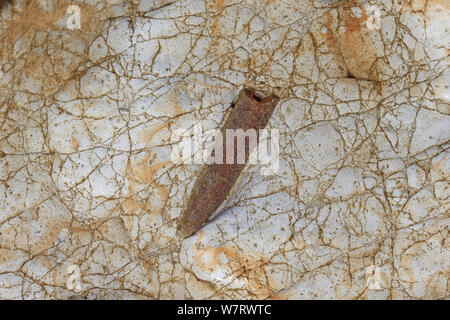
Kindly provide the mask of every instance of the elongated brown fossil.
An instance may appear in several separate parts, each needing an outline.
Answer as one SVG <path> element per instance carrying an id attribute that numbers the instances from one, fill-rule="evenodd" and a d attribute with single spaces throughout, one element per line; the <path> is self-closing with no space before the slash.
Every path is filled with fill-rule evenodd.
<path id="1" fill-rule="evenodd" d="M 245 162 L 238 163 L 238 145 L 234 143 L 234 161 L 227 163 L 226 139 L 223 139 L 223 164 L 212 163 L 204 166 L 201 173 L 195 182 L 186 210 L 182 213 L 178 227 L 180 234 L 183 238 L 190 236 L 196 232 L 205 225 L 227 198 L 235 183 L 239 177 L 249 158 L 249 141 L 245 140 Z M 226 131 L 230 129 L 247 131 L 249 129 L 255 129 L 258 135 L 260 129 L 265 128 L 279 100 L 277 96 L 273 95 L 262 97 L 252 88 L 244 88 L 240 92 L 221 131 L 222 137 L 226 136 Z"/>

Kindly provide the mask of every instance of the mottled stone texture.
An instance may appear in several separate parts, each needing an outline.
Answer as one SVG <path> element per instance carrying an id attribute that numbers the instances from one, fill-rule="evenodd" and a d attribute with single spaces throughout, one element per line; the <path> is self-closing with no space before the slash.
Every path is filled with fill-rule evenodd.
<path id="1" fill-rule="evenodd" d="M 182 1 L 148 0 L 113 1 L 99 0 L 4 0 L 0 9 L 0 299 L 125 298 L 167 299 L 176 298 L 217 299 L 226 298 L 247 299 L 262 298 L 293 299 L 319 298 L 348 299 L 449 299 L 450 264 L 450 141 L 450 6 L 448 0 L 410 0 L 352 1 L 316 0 Z M 258 163 L 245 166 L 239 185 L 230 196 L 223 213 L 190 238 L 179 240 L 176 230 L 202 165 L 174 164 L 171 160 L 172 132 L 199 123 L 206 129 L 221 128 L 231 102 L 243 86 L 256 87 L 281 97 L 267 127 L 280 129 L 280 167 L 277 175 L 261 176 Z M 73 11 L 71 4 L 80 8 L 80 29 L 73 27 Z M 72 285 L 77 274 L 79 287 Z"/>

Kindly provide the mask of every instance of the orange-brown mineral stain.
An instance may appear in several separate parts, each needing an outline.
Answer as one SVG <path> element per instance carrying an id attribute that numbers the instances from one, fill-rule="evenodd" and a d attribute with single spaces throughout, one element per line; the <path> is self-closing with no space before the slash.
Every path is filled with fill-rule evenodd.
<path id="1" fill-rule="evenodd" d="M 231 277 L 244 282 L 247 289 L 251 294 L 259 298 L 265 298 L 270 296 L 276 291 L 272 282 L 264 267 L 268 262 L 267 258 L 262 257 L 257 254 L 250 251 L 249 254 L 244 254 L 232 247 L 215 247 L 209 246 L 198 248 L 200 242 L 200 240 L 196 242 L 198 246 L 194 246 L 194 262 L 197 267 L 204 272 L 210 273 L 215 272 L 219 269 L 225 269 Z"/>
<path id="2" fill-rule="evenodd" d="M 429 1 L 423 0 L 424 3 L 428 10 L 429 7 L 441 7 L 448 11 L 449 9 L 450 11 L 450 2 L 447 0 L 433 0 Z"/>
<path id="3" fill-rule="evenodd" d="M 183 238 L 187 237 L 193 234 L 206 224 L 211 217 L 226 199 L 243 169 L 248 159 L 250 151 L 248 141 L 245 145 L 245 163 L 241 164 L 237 163 L 237 145 L 234 143 L 234 161 L 231 165 L 226 163 L 226 140 L 224 137 L 223 142 L 223 164 L 214 164 L 205 165 L 201 173 L 195 182 L 186 210 L 182 213 L 178 227 L 180 234 Z M 265 128 L 279 100 L 278 96 L 272 95 L 265 97 L 259 97 L 255 90 L 251 88 L 244 88 L 239 94 L 231 111 L 221 131 L 223 137 L 226 136 L 225 132 L 229 129 L 241 129 L 244 131 L 251 129 L 257 130 Z"/>
<path id="4" fill-rule="evenodd" d="M 249 59 L 250 68 L 256 71 L 257 72 L 263 72 L 265 71 L 272 65 L 273 59 L 272 55 L 266 52 L 263 52 L 256 54 Z"/>
<path id="5" fill-rule="evenodd" d="M 342 57 L 344 61 L 349 74 L 356 78 L 378 80 L 380 71 L 377 63 L 375 46 L 370 36 L 367 35 L 366 24 L 370 17 L 368 15 L 364 7 L 355 5 L 351 2 L 347 4 L 340 6 L 337 20 L 330 11 L 326 15 L 326 20 L 322 26 L 326 28 L 323 35 L 331 52 Z M 362 13 L 358 17 L 350 10 L 357 7 L 360 8 Z M 337 21 L 337 31 L 332 27 Z"/>
<path id="6" fill-rule="evenodd" d="M 329 45 L 330 49 L 334 52 L 336 51 L 338 47 L 337 43 L 337 39 L 335 35 L 331 30 L 332 30 L 333 18 L 333 14 L 332 16 L 331 12 L 327 12 L 326 16 L 327 18 L 327 20 L 324 25 L 326 27 L 326 31 L 325 36 L 327 38 Z"/>

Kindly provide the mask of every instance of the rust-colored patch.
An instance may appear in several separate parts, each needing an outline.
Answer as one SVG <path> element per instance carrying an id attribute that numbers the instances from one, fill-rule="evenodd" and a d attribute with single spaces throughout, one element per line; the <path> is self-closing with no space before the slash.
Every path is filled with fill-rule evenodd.
<path id="1" fill-rule="evenodd" d="M 179 103 L 178 98 L 179 93 L 178 90 L 174 90 L 172 92 L 171 91 L 170 100 L 172 104 L 172 108 L 171 108 L 175 114 L 179 115 L 184 113 L 185 112 L 181 107 Z"/>
<path id="2" fill-rule="evenodd" d="M 71 139 L 72 145 L 75 151 L 78 151 L 79 149 L 80 143 L 78 139 L 74 136 L 73 135 Z"/>
<path id="3" fill-rule="evenodd" d="M 326 16 L 327 18 L 327 20 L 324 26 L 327 27 L 327 32 L 326 30 L 325 37 L 327 38 L 329 47 L 332 51 L 336 51 L 338 49 L 337 42 L 337 38 L 335 34 L 331 31 L 332 29 L 333 17 L 330 11 L 328 11 Z"/>
<path id="4" fill-rule="evenodd" d="M 42 31 L 57 30 L 61 28 L 55 24 L 67 15 L 67 8 L 71 5 L 73 5 L 72 1 L 66 0 L 52 2 L 53 9 L 47 12 L 42 9 L 37 0 L 32 0 L 27 4 L 27 8 L 21 12 L 14 11 L 13 18 L 9 22 L 10 28 L 14 30 L 13 36 L 15 41 L 20 38 L 27 30 Z M 81 30 L 75 30 L 65 29 L 66 31 L 71 33 L 71 35 L 80 40 L 84 40 L 84 38 L 80 36 L 80 32 L 88 34 L 95 31 L 98 27 L 100 22 L 98 12 L 93 6 L 86 4 L 79 3 L 81 14 Z"/>
<path id="5" fill-rule="evenodd" d="M 367 22 L 368 17 L 364 11 L 363 9 L 362 12 L 362 17 L 358 18 L 351 14 L 349 10 L 345 10 L 343 11 L 345 19 L 344 20 L 346 29 L 345 34 L 346 43 L 351 44 L 355 35 L 355 33 L 359 36 L 360 36 L 361 30 L 361 26 L 366 20 Z"/>
<path id="6" fill-rule="evenodd" d="M 256 54 L 250 58 L 250 68 L 254 70 L 259 73 L 259 72 L 263 72 L 268 69 L 271 65 L 273 61 L 273 59 L 272 55 L 266 52 L 263 52 Z"/>
<path id="7" fill-rule="evenodd" d="M 166 188 L 158 184 L 154 181 L 156 172 L 167 165 L 172 163 L 168 161 L 159 163 L 149 167 L 148 161 L 152 153 L 149 151 L 142 161 L 140 161 L 134 168 L 128 163 L 126 176 L 129 181 L 127 196 L 127 199 L 122 203 L 122 207 L 126 215 L 132 215 L 137 213 L 141 210 L 153 211 L 154 209 L 151 204 L 148 200 L 144 200 L 136 196 L 134 192 L 135 186 L 143 184 L 150 184 L 153 190 L 158 193 L 162 203 L 167 199 L 169 192 Z M 125 217 L 124 221 L 127 226 L 131 226 L 131 221 Z"/>
<path id="8" fill-rule="evenodd" d="M 247 290 L 253 295 L 257 296 L 259 298 L 266 298 L 275 292 L 274 286 L 272 284 L 263 266 L 269 262 L 263 257 L 256 259 L 249 257 L 249 255 L 242 255 L 239 251 L 229 247 L 209 247 L 199 249 L 195 249 L 194 256 L 195 265 L 205 272 L 209 273 L 221 268 L 225 268 L 228 269 L 232 278 L 242 280 L 246 283 Z"/>
<path id="9" fill-rule="evenodd" d="M 213 11 L 218 12 L 214 15 L 213 20 L 211 26 L 213 34 L 220 34 L 219 17 L 224 8 L 224 0 L 215 0 L 210 3 L 210 7 Z"/>
<path id="10" fill-rule="evenodd" d="M 67 48 L 71 46 L 87 50 L 93 38 L 95 39 L 100 29 L 100 24 L 104 22 L 100 17 L 105 14 L 104 10 L 101 15 L 94 6 L 78 3 L 81 13 L 81 30 L 72 30 L 61 25 L 67 15 L 67 8 L 73 4 L 70 0 L 52 1 L 50 10 L 44 10 L 37 0 L 32 0 L 19 6 L 25 7 L 20 10 L 16 8 L 13 9 L 11 19 L 2 21 L 5 23 L 3 31 L 0 35 L 0 40 L 4 45 L 0 46 L 0 56 L 11 57 L 15 52 L 16 45 L 21 41 L 24 54 L 18 60 L 24 59 L 25 63 L 21 71 L 34 82 L 34 86 L 40 86 L 40 93 L 44 95 L 51 95 L 64 86 L 64 82 L 76 76 L 80 65 L 87 53 L 80 55 L 78 51 L 72 55 Z M 41 36 L 48 37 L 49 33 L 55 31 L 59 33 L 60 38 L 54 40 L 46 39 L 47 44 L 42 46 L 35 41 L 40 41 L 36 36 L 39 32 Z M 62 39 L 64 44 L 59 43 Z"/>
<path id="11" fill-rule="evenodd" d="M 328 11 L 321 29 L 317 30 L 315 37 L 319 39 L 324 39 L 327 46 L 332 54 L 336 55 L 339 61 L 340 59 L 345 66 L 348 74 L 354 78 L 361 79 L 379 80 L 381 71 L 376 59 L 376 48 L 372 38 L 374 32 L 379 32 L 375 30 L 368 30 L 366 24 L 369 18 L 364 8 L 356 5 L 352 2 L 340 5 L 333 11 L 337 12 L 337 19 L 333 16 L 332 11 Z M 361 11 L 359 18 L 352 13 L 352 8 L 359 8 Z M 337 25 L 337 29 L 333 27 Z"/>
<path id="12" fill-rule="evenodd" d="M 154 181 L 156 172 L 160 169 L 166 166 L 171 164 L 171 162 L 169 161 L 162 162 L 149 166 L 148 161 L 150 157 L 151 153 L 149 152 L 147 156 L 136 167 L 132 169 L 133 175 L 139 182 L 144 183 L 151 183 Z"/>
<path id="13" fill-rule="evenodd" d="M 362 34 L 362 27 L 369 18 L 363 8 L 361 7 L 362 12 L 361 17 L 354 17 L 348 8 L 343 9 L 343 18 L 344 30 L 338 34 L 340 51 L 344 58 L 349 73 L 353 75 L 356 78 L 378 80 L 379 74 L 378 76 L 379 71 L 375 65 L 376 61 L 375 50 L 374 44 L 370 41 L 370 37 Z"/>
<path id="14" fill-rule="evenodd" d="M 155 135 L 162 129 L 168 127 L 169 124 L 167 123 L 162 123 L 155 127 L 147 128 L 146 128 L 142 130 L 138 133 L 137 138 L 138 142 L 143 143 L 150 143 Z"/>
<path id="15" fill-rule="evenodd" d="M 450 11 L 450 1 L 446 0 L 430 0 L 426 1 L 424 0 L 426 3 L 426 7 L 430 7 L 428 6 L 435 7 L 443 7 L 446 11 Z"/>
<path id="16" fill-rule="evenodd" d="M 215 9 L 220 11 L 223 10 L 224 6 L 224 0 L 214 0 L 212 5 Z"/>

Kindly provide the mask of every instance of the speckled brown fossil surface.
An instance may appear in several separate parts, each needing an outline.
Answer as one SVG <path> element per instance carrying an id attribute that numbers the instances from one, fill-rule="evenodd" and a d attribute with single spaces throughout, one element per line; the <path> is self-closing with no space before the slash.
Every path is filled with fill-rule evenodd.
<path id="1" fill-rule="evenodd" d="M 205 166 L 195 184 L 186 209 L 182 215 L 179 226 L 179 230 L 182 237 L 186 237 L 191 235 L 200 229 L 209 219 L 226 199 L 243 169 L 246 166 L 237 162 L 238 144 L 234 144 L 234 160 L 232 164 L 227 163 L 226 139 L 223 139 L 223 164 L 213 163 Z M 272 95 L 262 97 L 252 88 L 244 88 L 240 92 L 221 131 L 224 138 L 228 129 L 241 129 L 245 131 L 249 129 L 255 129 L 258 135 L 258 129 L 264 128 L 267 124 L 279 100 L 278 96 Z M 245 140 L 245 162 L 247 162 L 249 157 L 249 141 Z"/>

